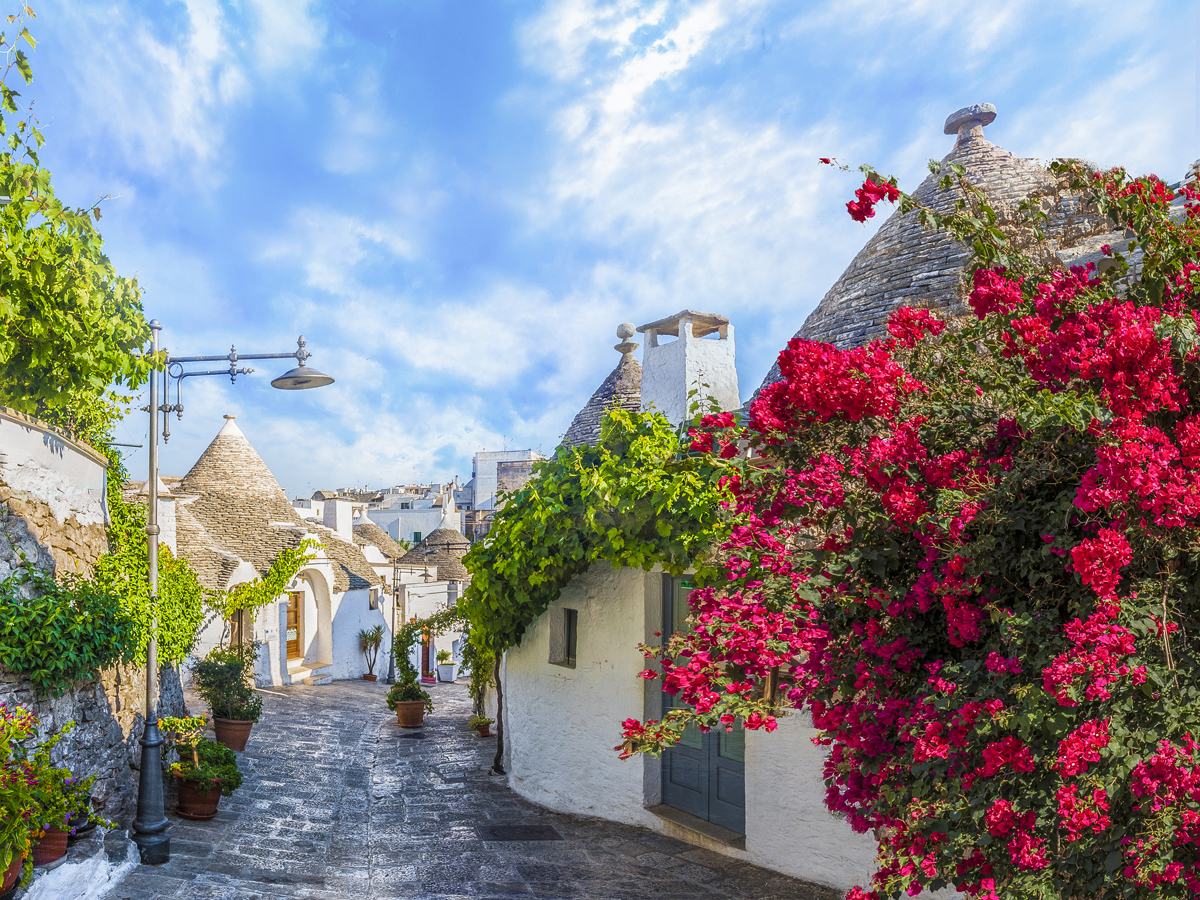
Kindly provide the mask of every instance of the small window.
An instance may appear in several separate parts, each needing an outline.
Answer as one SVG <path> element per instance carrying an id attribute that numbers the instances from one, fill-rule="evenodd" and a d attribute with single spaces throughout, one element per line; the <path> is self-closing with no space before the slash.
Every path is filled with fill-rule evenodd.
<path id="1" fill-rule="evenodd" d="M 413 536 L 413 543 L 419 543 L 422 539 L 422 533 L 414 531 Z"/>
<path id="2" fill-rule="evenodd" d="M 549 612 L 550 636 L 549 663 L 570 668 L 576 668 L 578 610 L 563 608 L 552 608 Z"/>

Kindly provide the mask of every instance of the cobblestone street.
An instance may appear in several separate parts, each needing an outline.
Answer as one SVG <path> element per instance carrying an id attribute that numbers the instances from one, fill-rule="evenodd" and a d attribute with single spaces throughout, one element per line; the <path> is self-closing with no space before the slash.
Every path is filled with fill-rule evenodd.
<path id="1" fill-rule="evenodd" d="M 113 900 L 184 898 L 191 900 L 384 900 L 476 898 L 556 898 L 686 900 L 705 898 L 762 898 L 830 900 L 837 892 L 812 887 L 639 828 L 551 813 L 521 799 L 499 778 L 486 775 L 496 739 L 481 739 L 464 727 L 471 709 L 464 685 L 431 686 L 436 708 L 421 730 L 400 729 L 384 704 L 387 685 L 345 681 L 323 686 L 300 686 L 264 691 L 264 714 L 240 760 L 246 783 L 232 798 L 222 798 L 219 816 L 210 822 L 187 822 L 170 813 L 172 861 L 161 867 L 139 867 L 107 896 Z M 479 826 L 551 825 L 562 841 L 502 842 L 481 839 Z"/>

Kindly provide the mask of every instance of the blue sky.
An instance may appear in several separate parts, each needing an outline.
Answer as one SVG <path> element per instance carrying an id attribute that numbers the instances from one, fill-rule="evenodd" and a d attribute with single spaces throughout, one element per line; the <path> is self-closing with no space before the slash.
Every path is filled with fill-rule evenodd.
<path id="1" fill-rule="evenodd" d="M 184 474 L 231 412 L 291 495 L 344 485 L 467 477 L 475 450 L 534 447 L 550 453 L 571 419 L 616 362 L 614 328 L 690 308 L 727 314 L 735 324 L 742 395 L 750 395 L 779 351 L 871 233 L 844 215 L 853 178 L 817 165 L 818 155 L 870 163 L 915 188 L 927 159 L 949 153 L 946 114 L 970 103 L 993 102 L 1000 112 L 987 137 L 1024 157 L 1076 156 L 1178 179 L 1199 153 L 1195 2 L 1030 2 L 639 0 L 442 0 L 102 2 L 36 2 L 33 99 L 47 139 L 43 157 L 63 199 L 83 203 L 110 193 L 102 225 L 108 251 L 121 273 L 140 277 L 148 316 L 162 320 L 166 347 L 185 354 L 287 351 L 303 332 L 318 368 L 337 377 L 335 386 L 302 394 L 272 391 L 270 362 L 246 380 L 194 379 L 162 459 L 164 474 Z M 144 442 L 146 424 L 135 416 L 117 439 Z"/>

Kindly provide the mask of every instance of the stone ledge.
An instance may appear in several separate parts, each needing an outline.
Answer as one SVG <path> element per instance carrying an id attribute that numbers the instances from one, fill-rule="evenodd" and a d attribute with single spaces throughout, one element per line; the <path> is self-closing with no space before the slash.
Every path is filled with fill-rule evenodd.
<path id="1" fill-rule="evenodd" d="M 745 849 L 745 835 L 720 826 L 664 804 L 648 807 L 647 811 L 663 820 L 663 832 L 671 836 L 692 844 L 719 852 L 725 848 Z"/>

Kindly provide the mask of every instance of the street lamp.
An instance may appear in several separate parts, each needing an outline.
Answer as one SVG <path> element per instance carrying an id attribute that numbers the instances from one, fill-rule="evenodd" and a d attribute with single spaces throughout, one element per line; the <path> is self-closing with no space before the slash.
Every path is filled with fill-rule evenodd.
<path id="1" fill-rule="evenodd" d="M 400 556 L 393 556 L 393 577 L 392 590 L 393 596 L 392 621 L 392 645 L 389 657 L 389 668 L 386 683 L 395 684 L 395 644 L 397 629 L 397 614 L 400 601 L 401 587 L 398 573 L 400 561 Z M 403 621 L 403 613 L 399 618 Z"/>
<path id="2" fill-rule="evenodd" d="M 137 814 L 133 824 L 134 837 L 143 864 L 158 865 L 170 859 L 170 839 L 164 805 L 161 749 L 163 740 L 158 727 L 157 698 L 157 612 L 159 526 L 157 521 L 158 481 L 158 413 L 163 413 L 163 440 L 169 441 L 169 413 L 174 411 L 181 420 L 183 409 L 181 391 L 183 379 L 194 376 L 228 375 L 234 383 L 238 374 L 251 374 L 253 369 L 236 366 L 242 359 L 297 359 L 299 365 L 273 381 L 271 386 L 286 390 L 310 389 L 333 383 L 334 379 L 306 366 L 309 355 L 302 335 L 294 353 L 239 355 L 234 347 L 227 356 L 166 357 L 166 364 L 161 376 L 165 403 L 159 404 L 159 373 L 151 373 L 149 388 L 149 405 L 143 409 L 150 414 L 148 509 L 146 532 L 148 541 L 148 576 L 151 616 L 146 663 L 146 703 L 139 778 Z M 184 372 L 184 363 L 228 361 L 228 369 Z M 150 322 L 152 354 L 157 354 L 161 324 L 155 319 Z M 176 404 L 170 404 L 170 383 L 173 378 L 176 384 Z"/>

